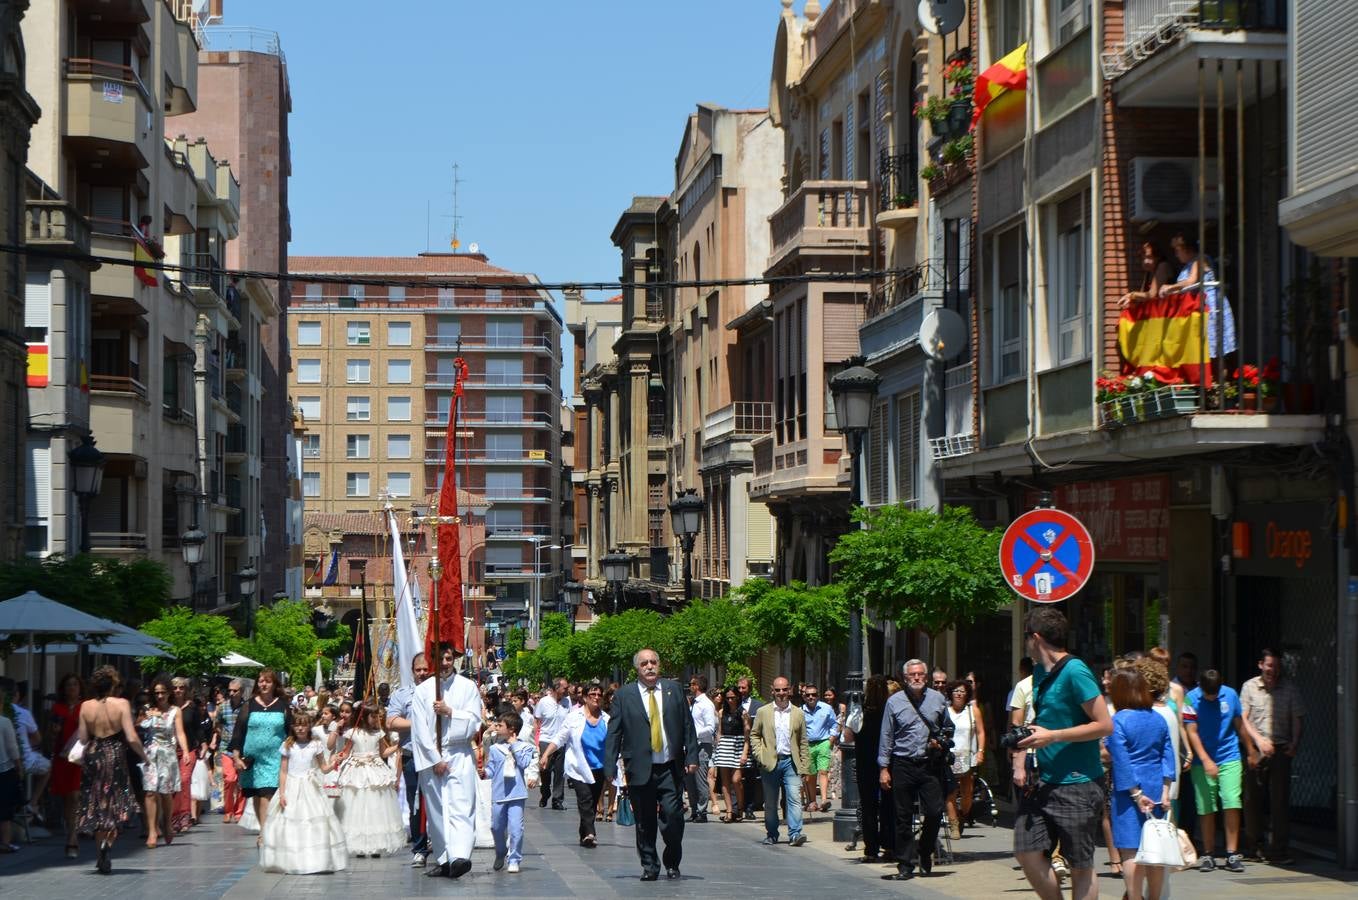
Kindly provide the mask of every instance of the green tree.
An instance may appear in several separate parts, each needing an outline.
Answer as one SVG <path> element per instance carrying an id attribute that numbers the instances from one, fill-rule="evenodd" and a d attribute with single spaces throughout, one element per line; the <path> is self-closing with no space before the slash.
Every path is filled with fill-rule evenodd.
<path id="1" fill-rule="evenodd" d="M 918 629 L 933 638 L 944 631 L 996 611 L 1012 599 L 999 571 L 998 553 L 1002 532 L 981 527 L 968 508 L 947 506 L 940 512 L 911 509 L 899 504 L 872 509 L 856 508 L 851 519 L 863 526 L 841 537 L 829 557 L 837 567 L 836 582 L 848 596 L 895 622 L 898 627 Z"/>
<path id="2" fill-rule="evenodd" d="M 328 672 L 333 664 L 331 658 L 351 645 L 351 629 L 342 623 L 335 625 L 333 637 L 321 638 L 313 628 L 310 605 L 300 600 L 282 600 L 272 605 L 260 607 L 255 616 L 255 638 L 242 643 L 241 652 L 267 666 L 289 674 L 294 683 L 309 682 L 313 674 L 318 650 L 321 656 L 323 670 Z"/>
<path id="3" fill-rule="evenodd" d="M 771 645 L 802 649 L 827 647 L 841 644 L 847 636 L 849 609 L 844 593 L 839 584 L 809 587 L 804 582 L 794 581 L 786 585 L 774 585 L 762 579 L 748 579 L 733 591 L 734 599 L 743 606 L 747 617 L 753 627 L 758 646 Z"/>
<path id="4" fill-rule="evenodd" d="M 136 628 L 166 611 L 172 588 L 172 579 L 167 569 L 158 561 L 143 559 L 127 562 L 83 554 L 72 556 L 54 556 L 43 559 L 23 559 L 0 566 L 0 601 L 33 590 L 50 599 L 91 614 Z"/>
<path id="5" fill-rule="evenodd" d="M 709 664 L 724 666 L 750 658 L 760 649 L 761 645 L 744 608 L 726 597 L 708 601 L 695 601 L 673 614 L 667 622 L 675 662 L 681 665 L 699 666 Z"/>
<path id="6" fill-rule="evenodd" d="M 216 673 L 220 667 L 220 660 L 238 647 L 239 638 L 226 618 L 222 616 L 192 613 L 187 607 L 175 606 L 143 625 L 141 630 L 166 642 L 169 659 L 154 657 L 141 658 L 140 662 L 144 671 L 157 671 L 168 666 L 182 674 L 196 676 Z"/>
<path id="7" fill-rule="evenodd" d="M 758 677 L 747 665 L 739 662 L 733 662 L 727 666 L 726 675 L 723 685 L 723 690 L 736 689 L 741 678 L 748 678 L 751 686 L 751 696 L 760 700 Z"/>

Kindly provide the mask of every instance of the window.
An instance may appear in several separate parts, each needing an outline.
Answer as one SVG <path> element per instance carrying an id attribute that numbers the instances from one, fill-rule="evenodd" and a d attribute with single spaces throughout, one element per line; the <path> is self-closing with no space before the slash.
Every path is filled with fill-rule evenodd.
<path id="1" fill-rule="evenodd" d="M 523 435 L 516 431 L 488 433 L 485 437 L 485 450 L 486 458 L 490 460 L 507 461 L 516 461 L 524 456 L 523 447 Z"/>
<path id="2" fill-rule="evenodd" d="M 491 471 L 486 473 L 486 491 L 485 495 L 487 499 L 509 499 L 523 496 L 522 473 L 518 471 Z"/>
<path id="3" fill-rule="evenodd" d="M 412 376 L 412 365 L 410 360 L 393 359 L 388 361 L 387 382 L 390 384 L 410 384 Z"/>
<path id="4" fill-rule="evenodd" d="M 487 288 L 485 292 L 485 302 L 490 303 L 498 303 L 502 301 L 502 289 L 498 288 Z"/>
<path id="5" fill-rule="evenodd" d="M 487 345 L 494 347 L 519 347 L 523 342 L 523 323 L 519 319 L 506 321 L 491 319 L 486 322 Z"/>
<path id="6" fill-rule="evenodd" d="M 312 434 L 307 434 L 302 437 L 303 454 L 304 458 L 319 458 L 321 445 L 320 440 L 320 435 Z"/>
<path id="7" fill-rule="evenodd" d="M 491 535 L 504 534 L 524 534 L 523 511 L 519 509 L 497 509 L 493 507 L 487 511 L 485 519 L 486 532 Z"/>
<path id="8" fill-rule="evenodd" d="M 388 297 L 389 301 L 393 301 L 400 302 L 405 300 L 406 296 L 406 290 L 404 286 L 392 286 L 388 288 Z"/>
<path id="9" fill-rule="evenodd" d="M 305 287 L 305 300 L 312 302 L 321 302 L 323 289 L 321 283 L 308 283 Z"/>
<path id="10" fill-rule="evenodd" d="M 1085 194 L 1081 193 L 1060 202 L 1048 214 L 1054 216 L 1054 238 L 1049 256 L 1049 289 L 1047 293 L 1050 306 L 1052 363 L 1058 366 L 1085 358 L 1088 354 L 1087 324 L 1089 312 L 1085 216 Z"/>
<path id="11" fill-rule="evenodd" d="M 298 346 L 317 346 L 321 345 L 321 322 L 317 321 L 303 321 L 298 323 L 297 342 Z"/>
<path id="12" fill-rule="evenodd" d="M 365 497 L 369 495 L 369 475 L 365 472 L 351 472 L 346 474 L 346 497 Z"/>
<path id="13" fill-rule="evenodd" d="M 412 412 L 411 401 L 410 397 L 400 397 L 395 396 L 387 398 L 387 421 L 394 421 L 407 422 L 411 420 Z"/>
<path id="14" fill-rule="evenodd" d="M 388 336 L 387 343 L 391 346 L 410 346 L 412 341 L 411 322 L 390 322 L 388 325 Z"/>
<path id="15" fill-rule="evenodd" d="M 494 423 L 507 423 L 521 421 L 523 417 L 523 396 L 489 395 L 486 398 L 486 421 Z"/>
<path id="16" fill-rule="evenodd" d="M 321 359 L 298 359 L 297 364 L 297 384 L 320 384 L 322 379 Z"/>
<path id="17" fill-rule="evenodd" d="M 452 307 L 455 305 L 454 292 L 452 288 L 448 287 L 439 287 L 437 290 L 437 305 L 441 307 Z"/>
<path id="18" fill-rule="evenodd" d="M 363 396 L 349 396 L 346 401 L 346 420 L 351 421 L 369 421 L 371 416 L 370 405 L 370 398 Z"/>
<path id="19" fill-rule="evenodd" d="M 346 382 L 352 384 L 366 384 L 371 382 L 371 365 L 369 359 L 349 359 L 346 364 Z"/>
<path id="20" fill-rule="evenodd" d="M 344 295 L 360 301 L 364 299 L 365 293 L 365 286 L 360 284 L 353 284 L 348 287 L 346 295 Z"/>
<path id="21" fill-rule="evenodd" d="M 386 454 L 389 459 L 407 459 L 411 457 L 412 445 L 411 435 L 401 434 L 393 434 L 387 436 L 387 447 Z"/>
<path id="22" fill-rule="evenodd" d="M 303 417 L 305 421 L 312 422 L 319 421 L 321 414 L 321 400 L 319 396 L 302 396 L 297 398 L 297 410 Z"/>
<path id="23" fill-rule="evenodd" d="M 1049 16 L 1051 28 L 1051 46 L 1056 49 L 1084 28 L 1090 18 L 1089 0 L 1049 0 L 1050 4 Z"/>
<path id="24" fill-rule="evenodd" d="M 913 507 L 917 506 L 919 499 L 920 439 L 920 392 L 912 392 L 896 398 L 896 423 L 895 468 L 896 484 L 895 501 Z"/>
<path id="25" fill-rule="evenodd" d="M 485 382 L 491 385 L 499 385 L 518 384 L 523 382 L 523 360 L 519 358 L 488 358 L 485 363 L 486 369 Z"/>
<path id="26" fill-rule="evenodd" d="M 365 346 L 371 343 L 370 326 L 368 322 L 364 321 L 352 321 L 347 323 L 346 330 L 348 346 Z"/>
<path id="27" fill-rule="evenodd" d="M 303 472 L 302 477 L 302 484 L 303 496 L 310 498 L 319 497 L 321 492 L 320 487 L 320 472 Z"/>
<path id="28" fill-rule="evenodd" d="M 993 63 L 1016 48 L 1027 39 L 1026 11 L 1030 0 L 991 0 L 989 22 L 990 33 L 989 61 Z"/>
<path id="29" fill-rule="evenodd" d="M 890 424 L 888 403 L 883 401 L 874 404 L 869 423 L 866 451 L 866 461 L 867 500 L 869 506 L 878 506 L 888 502 L 889 493 L 888 476 L 888 440 Z"/>
<path id="30" fill-rule="evenodd" d="M 370 439 L 368 435 L 364 434 L 351 434 L 346 436 L 346 458 L 353 459 L 366 459 L 370 457 Z"/>
<path id="31" fill-rule="evenodd" d="M 412 479 L 410 473 L 396 472 L 388 473 L 386 490 L 390 497 L 410 497 L 412 492 Z"/>
<path id="32" fill-rule="evenodd" d="M 436 338 L 434 342 L 437 346 L 456 347 L 460 336 L 460 324 L 458 320 L 446 317 L 440 317 L 436 323 Z"/>
<path id="33" fill-rule="evenodd" d="M 999 384 L 1020 378 L 1025 374 L 1024 325 L 1026 298 L 1026 241 L 1021 226 L 1007 230 L 993 239 L 994 253 L 989 331 L 993 339 L 992 384 Z"/>

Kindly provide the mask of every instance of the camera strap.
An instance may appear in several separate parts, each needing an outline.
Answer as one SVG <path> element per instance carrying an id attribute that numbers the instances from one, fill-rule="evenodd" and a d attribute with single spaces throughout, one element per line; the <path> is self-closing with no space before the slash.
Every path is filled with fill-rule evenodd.
<path id="1" fill-rule="evenodd" d="M 1033 701 L 1034 723 L 1040 714 L 1042 696 L 1047 686 L 1053 684 L 1067 663 L 1076 658 L 1073 654 L 1067 654 L 1057 663 L 1043 680 L 1040 686 L 1035 683 L 1033 690 Z"/>

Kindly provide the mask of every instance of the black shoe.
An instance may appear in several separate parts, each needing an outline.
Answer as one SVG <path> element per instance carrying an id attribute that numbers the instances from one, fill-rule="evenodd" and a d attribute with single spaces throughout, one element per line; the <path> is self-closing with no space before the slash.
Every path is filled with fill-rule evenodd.
<path id="1" fill-rule="evenodd" d="M 541 808 L 545 808 L 547 806 L 548 802 L 547 798 L 540 798 L 538 806 Z"/>
<path id="2" fill-rule="evenodd" d="M 566 810 L 566 804 L 562 801 L 554 801 L 551 805 L 551 809 L 558 811 L 562 811 Z"/>
<path id="3" fill-rule="evenodd" d="M 897 872 L 887 875 L 881 876 L 882 880 L 905 881 L 913 879 L 915 875 L 912 868 L 898 868 Z"/>
<path id="4" fill-rule="evenodd" d="M 708 814 L 699 814 L 692 819 L 693 823 L 706 824 L 708 821 Z"/>
<path id="5" fill-rule="evenodd" d="M 426 873 L 426 877 L 450 877 L 450 863 L 443 864 L 434 866 L 428 869 Z"/>
<path id="6" fill-rule="evenodd" d="M 455 879 L 459 878 L 468 873 L 472 867 L 472 862 L 467 859 L 454 859 L 448 865 L 448 877 Z"/>
<path id="7" fill-rule="evenodd" d="M 644 870 L 639 879 L 644 882 L 654 881 L 658 880 L 659 874 L 658 870 Z"/>
<path id="8" fill-rule="evenodd" d="M 666 869 L 666 877 L 669 879 L 677 879 L 681 878 L 680 869 L 677 867 L 670 867 Z"/>
<path id="9" fill-rule="evenodd" d="M 109 855 L 109 847 L 105 845 L 101 845 L 98 850 L 96 865 L 96 870 L 101 874 L 107 875 L 111 873 L 111 861 Z"/>
<path id="10" fill-rule="evenodd" d="M 928 876 L 932 874 L 932 865 L 933 861 L 932 854 L 921 854 L 919 858 L 919 866 L 921 875 Z"/>

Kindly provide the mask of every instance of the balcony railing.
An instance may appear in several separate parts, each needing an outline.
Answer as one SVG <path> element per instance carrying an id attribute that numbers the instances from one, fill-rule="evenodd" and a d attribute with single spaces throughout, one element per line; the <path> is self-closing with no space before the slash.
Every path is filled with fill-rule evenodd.
<path id="1" fill-rule="evenodd" d="M 797 247 L 817 248 L 862 249 L 866 247 L 868 224 L 868 188 L 865 181 L 809 181 L 802 184 L 770 218 L 772 249 L 771 264 L 782 258 L 785 253 Z"/>
<path id="2" fill-rule="evenodd" d="M 772 406 L 771 402 L 751 401 L 736 401 L 709 414 L 704 418 L 703 439 L 706 443 L 730 436 L 738 439 L 771 433 L 772 427 Z"/>
<path id="3" fill-rule="evenodd" d="M 548 335 L 431 335 L 426 337 L 425 348 L 431 350 L 510 350 L 554 352 L 558 347 Z"/>
<path id="4" fill-rule="evenodd" d="M 135 69 L 124 65 L 116 64 L 93 58 L 69 58 L 64 61 L 66 78 L 79 77 L 117 82 L 133 87 L 148 107 L 152 106 L 150 95 Z"/>
<path id="5" fill-rule="evenodd" d="M 146 385 L 131 376 L 96 374 L 91 373 L 89 377 L 89 386 L 92 391 L 97 391 L 135 395 L 144 401 L 149 397 Z"/>
<path id="6" fill-rule="evenodd" d="M 1191 28 L 1222 30 L 1286 30 L 1288 23 L 1288 3 L 1284 0 L 1126 0 L 1124 11 L 1123 47 L 1102 55 L 1105 78 L 1116 78 L 1156 52 L 1161 47 L 1173 43 L 1181 33 Z"/>
<path id="7" fill-rule="evenodd" d="M 126 532 L 92 532 L 90 534 L 90 543 L 91 549 L 97 552 L 101 550 L 146 550 L 148 546 L 148 539 L 146 533 Z"/>
<path id="8" fill-rule="evenodd" d="M 865 312 L 865 320 L 871 320 L 896 307 L 915 301 L 923 290 L 932 284 L 942 285 L 941 271 L 936 273 L 936 266 L 931 262 L 925 262 L 904 274 L 889 277 L 880 284 L 875 286 L 867 301 Z"/>
<path id="9" fill-rule="evenodd" d="M 554 376 L 548 373 L 498 373 L 470 372 L 465 382 L 466 386 L 513 387 L 552 387 Z M 455 375 L 450 373 L 435 373 L 426 376 L 425 387 L 436 389 L 451 389 L 455 383 Z"/>
<path id="10" fill-rule="evenodd" d="M 551 528 L 550 524 L 528 523 L 521 524 L 486 524 L 485 529 L 486 536 L 492 538 L 512 538 L 551 535 Z"/>
<path id="11" fill-rule="evenodd" d="M 518 487 L 489 487 L 482 485 L 464 485 L 463 488 L 473 494 L 481 495 L 485 500 L 507 502 L 534 502 L 551 500 L 553 496 L 553 488 L 532 486 Z M 431 492 L 437 489 L 436 483 L 431 482 L 427 488 Z"/>
<path id="12" fill-rule="evenodd" d="M 502 425 L 509 426 L 549 427 L 553 425 L 553 415 L 548 412 L 527 410 L 520 412 L 504 412 L 473 409 L 462 411 L 459 418 L 459 424 L 486 426 Z M 426 417 L 426 424 L 437 425 L 446 425 L 448 416 L 447 411 L 440 414 L 431 414 Z"/>
<path id="13" fill-rule="evenodd" d="M 89 254 L 91 245 L 91 224 L 70 204 L 61 200 L 27 200 L 25 208 L 27 220 L 26 240 L 29 245 L 49 247 L 53 246 L 65 248 L 79 254 Z"/>
<path id="14" fill-rule="evenodd" d="M 919 169 L 917 153 L 912 147 L 908 152 L 894 155 L 882 151 L 879 160 L 879 173 L 880 185 L 879 208 L 882 212 L 918 207 L 918 173 Z"/>
<path id="15" fill-rule="evenodd" d="M 509 462 L 523 464 L 548 464 L 553 460 L 550 450 L 536 449 L 509 449 L 459 448 L 457 454 L 457 463 L 505 463 Z M 430 465 L 442 465 L 445 460 L 445 453 L 441 449 L 436 452 L 432 451 L 426 453 L 425 462 Z"/>
<path id="16" fill-rule="evenodd" d="M 209 289 L 219 297 L 225 299 L 225 275 L 218 260 L 210 254 L 202 253 L 185 254 L 183 262 L 189 269 L 183 273 L 183 279 L 189 286 Z"/>

